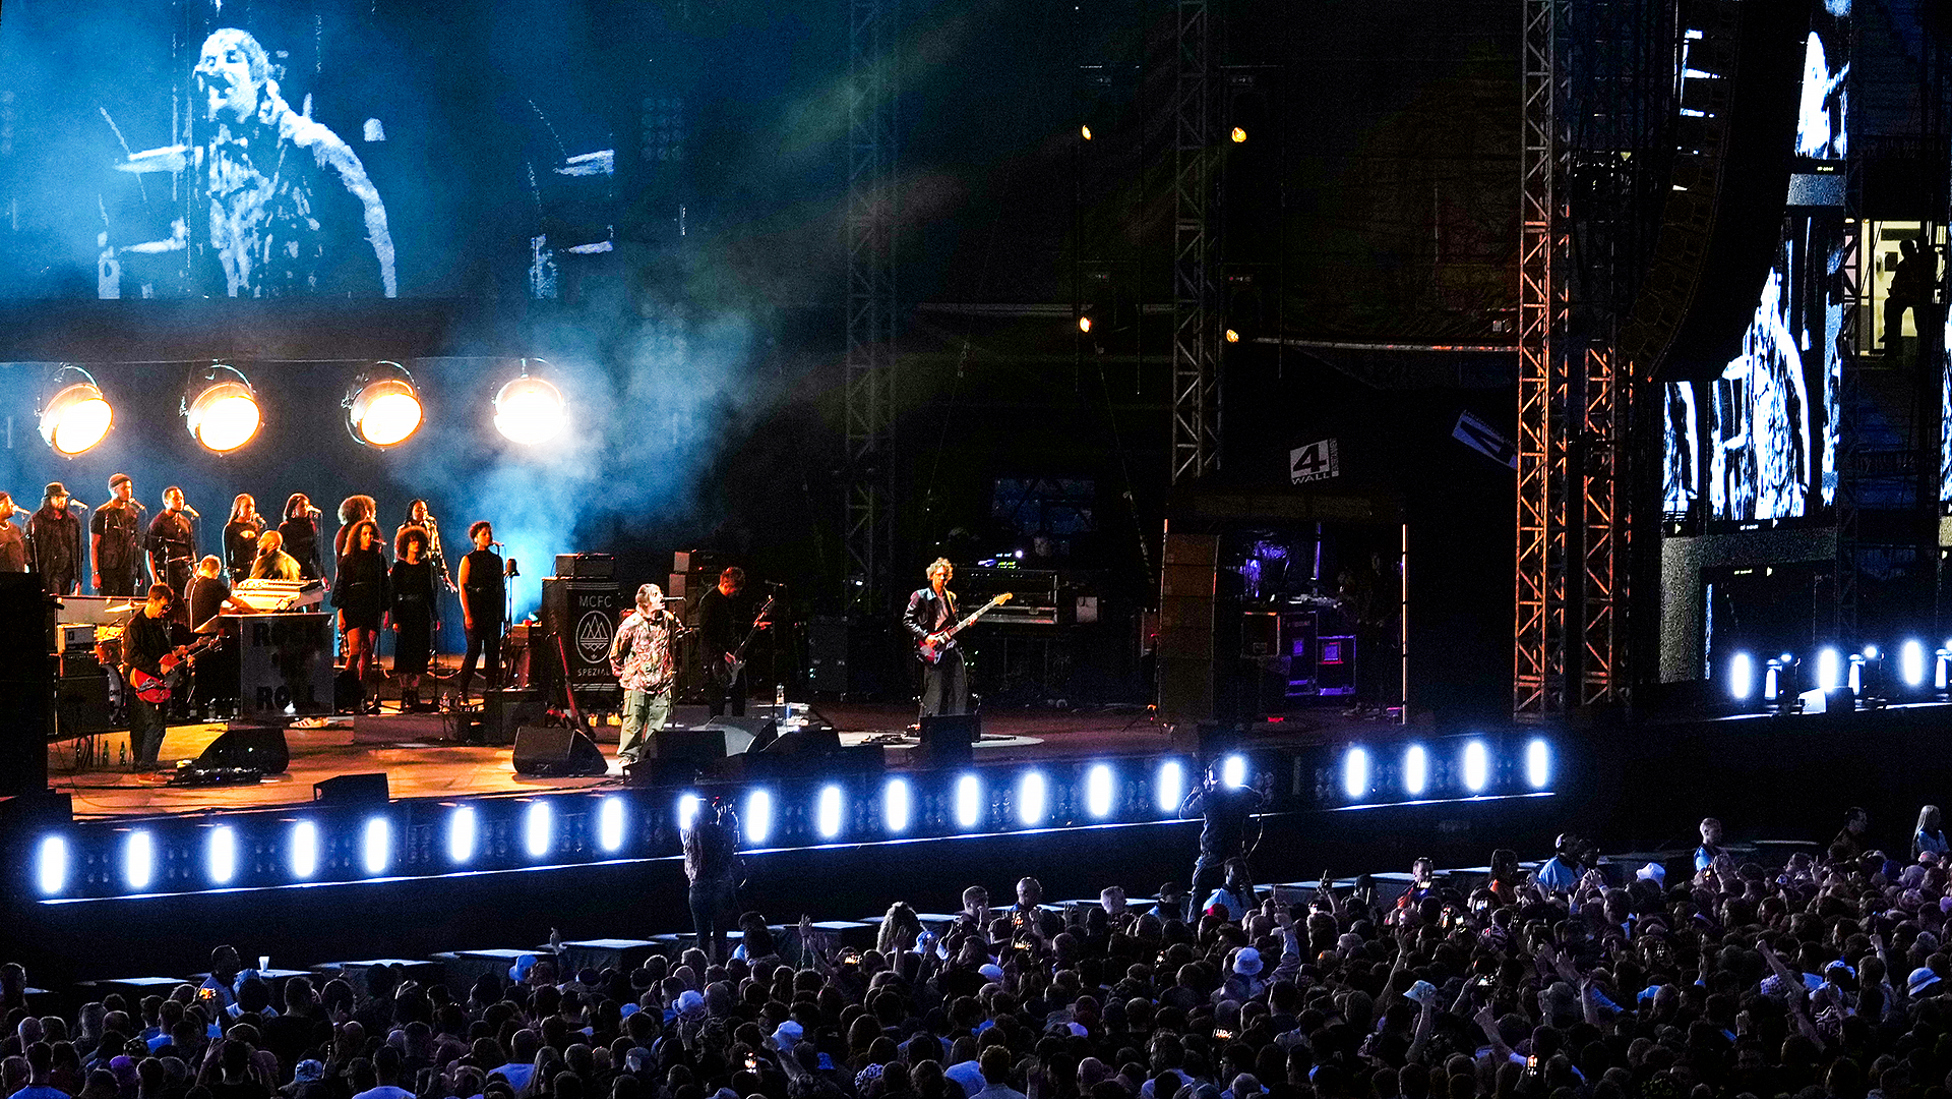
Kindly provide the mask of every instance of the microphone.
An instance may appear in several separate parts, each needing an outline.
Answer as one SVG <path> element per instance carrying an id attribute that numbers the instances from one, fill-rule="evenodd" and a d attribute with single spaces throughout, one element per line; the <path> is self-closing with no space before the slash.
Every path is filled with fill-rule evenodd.
<path id="1" fill-rule="evenodd" d="M 71 508 L 79 508 L 86 510 L 88 506 L 85 502 L 70 495 L 68 506 Z"/>
<path id="2" fill-rule="evenodd" d="M 200 513 L 186 503 L 179 509 L 193 518 L 201 519 Z"/>

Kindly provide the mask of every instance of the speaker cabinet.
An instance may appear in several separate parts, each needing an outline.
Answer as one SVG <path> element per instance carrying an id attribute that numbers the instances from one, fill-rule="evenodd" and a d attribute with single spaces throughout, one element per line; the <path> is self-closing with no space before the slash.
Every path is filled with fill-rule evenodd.
<path id="1" fill-rule="evenodd" d="M 608 772 L 607 762 L 600 748 L 580 731 L 571 728 L 526 726 L 518 729 L 513 752 L 514 771 L 520 775 L 538 777 L 602 776 Z"/>
<path id="2" fill-rule="evenodd" d="M 518 729 L 527 725 L 539 725 L 547 714 L 540 690 L 520 689 L 504 689 L 485 692 L 481 726 L 483 742 L 492 745 L 511 745 L 515 742 Z"/>
<path id="3" fill-rule="evenodd" d="M 314 784 L 314 802 L 332 806 L 351 805 L 382 805 L 391 800 L 387 775 L 382 772 L 341 775 Z"/>
<path id="4" fill-rule="evenodd" d="M 924 761 L 931 766 L 967 765 L 973 757 L 973 744 L 980 736 L 980 716 L 976 714 L 923 716 L 920 721 L 920 753 Z"/>
<path id="5" fill-rule="evenodd" d="M 196 760 L 194 766 L 199 769 L 253 768 L 267 775 L 283 773 L 289 769 L 289 752 L 283 728 L 273 727 L 233 726 L 214 740 Z"/>

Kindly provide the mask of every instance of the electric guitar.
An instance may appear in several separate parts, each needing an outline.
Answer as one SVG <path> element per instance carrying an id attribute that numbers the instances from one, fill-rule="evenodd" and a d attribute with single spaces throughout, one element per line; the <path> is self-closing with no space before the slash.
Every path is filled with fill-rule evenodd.
<path id="1" fill-rule="evenodd" d="M 774 597 L 769 595 L 755 615 L 754 624 L 752 628 L 734 651 L 713 662 L 711 670 L 714 682 L 721 689 L 728 687 L 739 677 L 746 663 L 745 653 L 749 645 L 763 627 L 762 624 L 774 603 Z"/>
<path id="2" fill-rule="evenodd" d="M 195 643 L 163 656 L 159 662 L 163 675 L 153 677 L 139 668 L 131 666 L 129 674 L 130 685 L 142 701 L 159 705 L 170 700 L 174 688 L 179 685 L 182 673 L 200 652 L 222 641 L 222 634 L 213 634 Z"/>
<path id="3" fill-rule="evenodd" d="M 995 597 L 972 613 L 949 627 L 921 639 L 917 646 L 917 657 L 929 665 L 939 664 L 955 634 L 972 624 L 988 612 L 1013 598 L 1013 593 L 1005 592 Z"/>

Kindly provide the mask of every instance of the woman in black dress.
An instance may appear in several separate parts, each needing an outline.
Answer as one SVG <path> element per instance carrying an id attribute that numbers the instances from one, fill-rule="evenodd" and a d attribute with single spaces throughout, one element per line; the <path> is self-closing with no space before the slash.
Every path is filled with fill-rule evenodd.
<path id="1" fill-rule="evenodd" d="M 240 494 L 235 498 L 230 518 L 224 529 L 225 561 L 234 583 L 249 578 L 257 554 L 259 537 L 265 526 L 256 509 L 254 498 L 248 494 Z"/>
<path id="2" fill-rule="evenodd" d="M 464 703 L 479 658 L 485 654 L 489 687 L 493 689 L 500 685 L 500 654 L 501 632 L 506 613 L 504 602 L 506 595 L 503 558 L 493 550 L 493 529 L 487 521 L 477 521 L 468 532 L 475 548 L 462 559 L 458 577 L 467 638 L 466 654 L 459 674 L 458 701 Z"/>
<path id="3" fill-rule="evenodd" d="M 319 539 L 318 513 L 304 493 L 294 493 L 288 500 L 278 529 L 281 535 L 284 552 L 298 562 L 301 578 L 314 579 L 322 576 L 318 545 Z"/>
<path id="4" fill-rule="evenodd" d="M 401 529 L 396 538 L 396 558 L 390 574 L 391 602 L 389 614 L 391 627 L 396 634 L 394 672 L 401 684 L 401 712 L 422 711 L 418 690 L 420 677 L 427 671 L 430 657 L 431 634 L 437 611 L 435 575 L 427 554 L 428 542 L 427 532 L 422 528 L 410 526 Z"/>
<path id="5" fill-rule="evenodd" d="M 348 670 L 354 672 L 363 687 L 377 664 L 375 656 L 377 633 L 388 605 L 388 582 L 386 561 L 379 547 L 377 526 L 370 520 L 362 520 L 350 530 L 345 554 L 338 559 L 332 602 L 339 610 L 339 624 L 347 644 Z M 379 697 L 376 690 L 370 692 L 366 708 L 369 713 L 379 712 Z"/>

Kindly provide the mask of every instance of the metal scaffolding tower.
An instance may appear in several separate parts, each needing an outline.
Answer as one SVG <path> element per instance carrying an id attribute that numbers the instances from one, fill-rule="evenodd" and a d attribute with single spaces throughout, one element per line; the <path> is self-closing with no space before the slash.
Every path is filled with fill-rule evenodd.
<path id="1" fill-rule="evenodd" d="M 1173 272 L 1173 409 L 1170 481 L 1176 485 L 1216 469 L 1220 461 L 1221 399 L 1219 376 L 1220 311 L 1216 281 L 1220 266 L 1217 171 L 1219 152 L 1214 146 L 1213 110 L 1215 97 L 1211 23 L 1208 0 L 1177 0 L 1177 51 L 1174 102 L 1174 192 L 1175 206 Z"/>
<path id="2" fill-rule="evenodd" d="M 896 105 L 900 87 L 892 46 L 900 0 L 849 0 L 849 60 L 846 93 L 848 124 L 848 170 L 845 227 L 847 258 L 845 372 L 845 504 L 846 600 L 849 606 L 878 610 L 887 602 L 893 541 L 887 465 L 895 383 L 893 363 L 896 302 L 893 238 L 897 144 Z"/>

